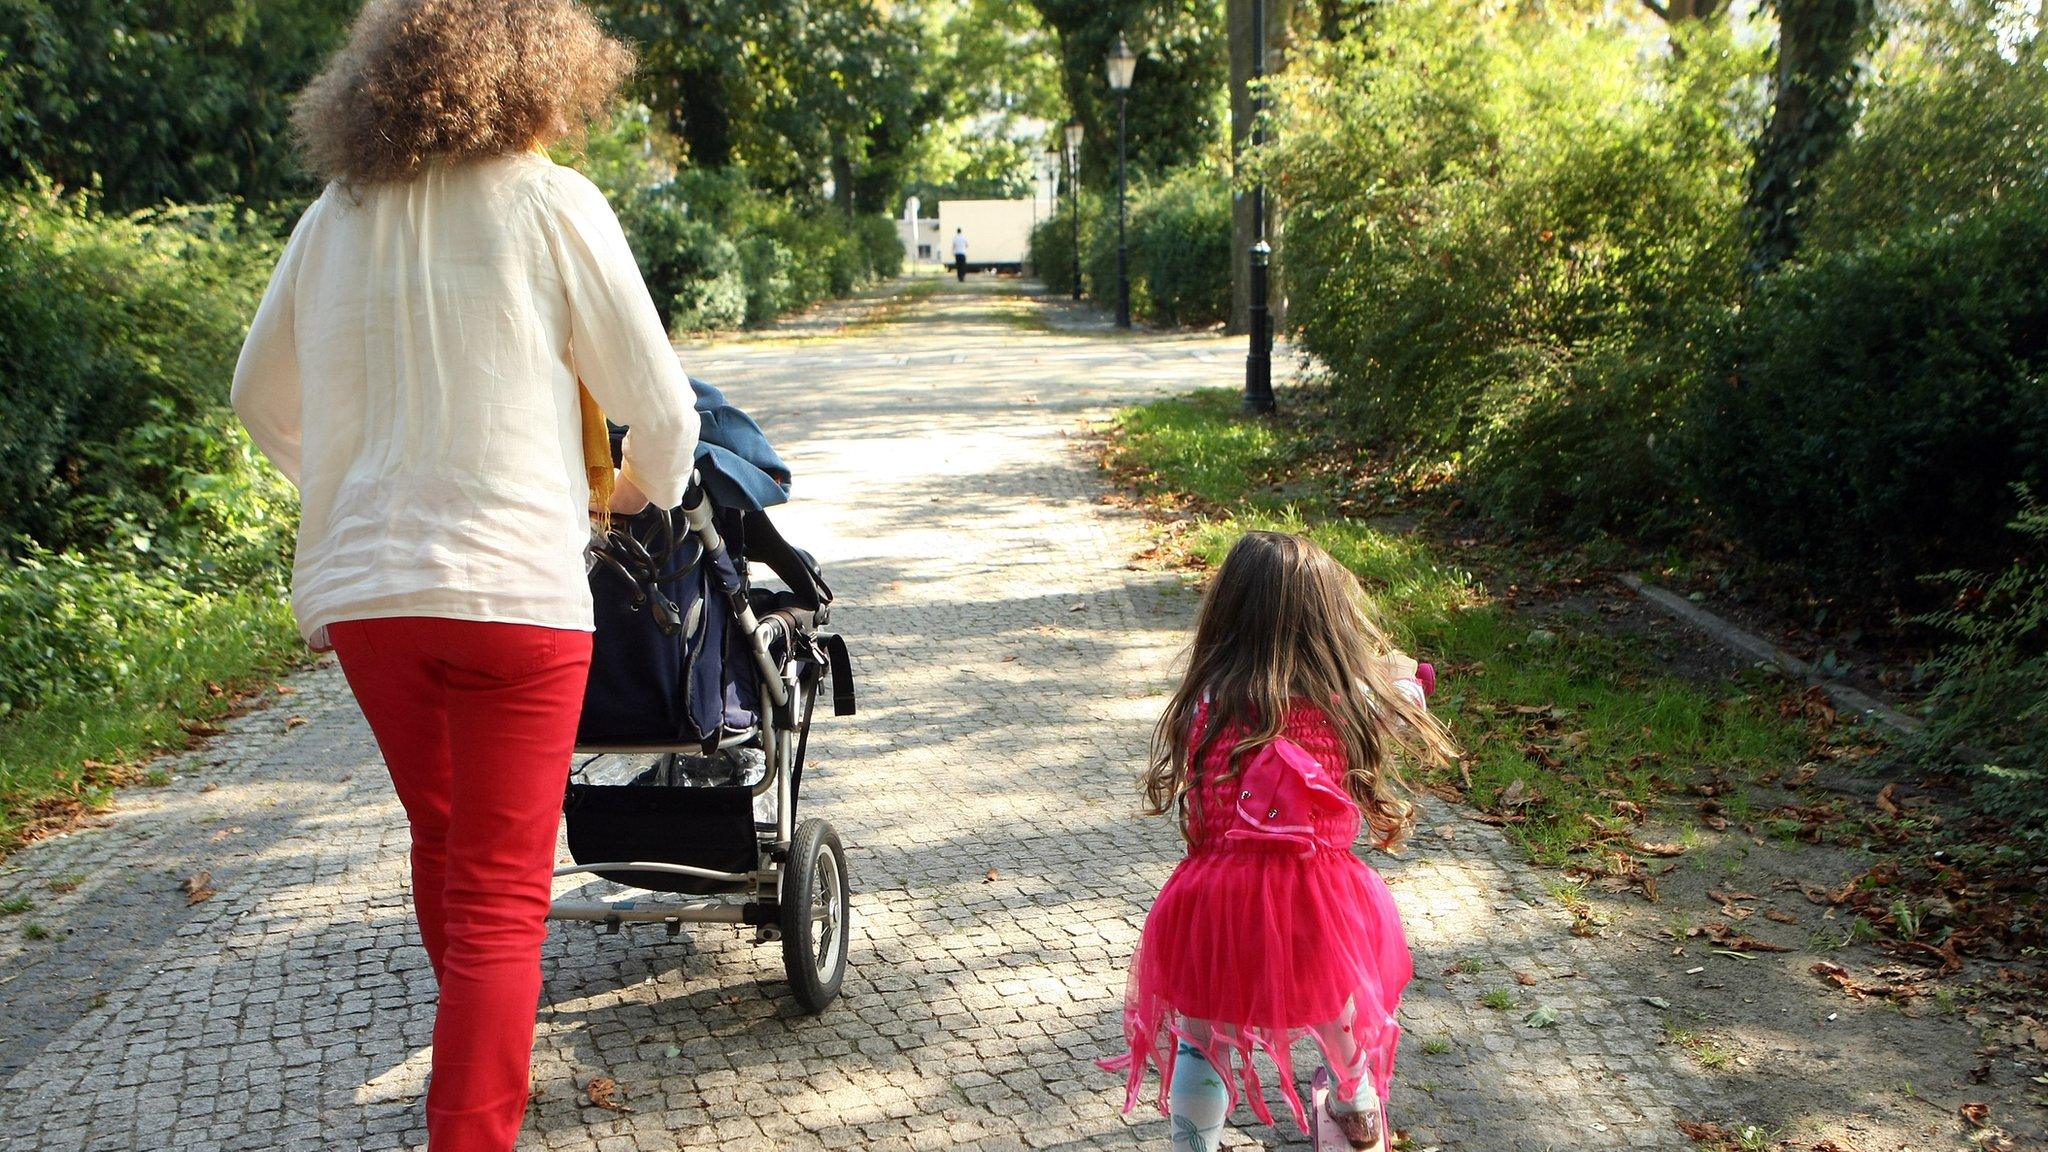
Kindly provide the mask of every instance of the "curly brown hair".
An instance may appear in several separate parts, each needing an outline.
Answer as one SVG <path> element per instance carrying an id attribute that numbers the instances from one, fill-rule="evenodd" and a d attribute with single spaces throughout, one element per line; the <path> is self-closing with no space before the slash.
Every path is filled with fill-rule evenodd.
<path id="1" fill-rule="evenodd" d="M 573 135 L 604 114 L 634 65 L 632 50 L 608 35 L 579 0 L 372 0 L 355 20 L 347 43 L 297 98 L 292 117 L 304 163 L 323 178 L 348 183 L 404 182 L 434 160 L 468 161 L 517 152 Z"/>

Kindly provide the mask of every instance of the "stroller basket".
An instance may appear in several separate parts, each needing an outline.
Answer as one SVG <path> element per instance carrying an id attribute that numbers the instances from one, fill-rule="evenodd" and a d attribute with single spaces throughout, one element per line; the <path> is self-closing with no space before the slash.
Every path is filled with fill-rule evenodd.
<path id="1" fill-rule="evenodd" d="M 570 852 L 580 862 L 623 861 L 667 863 L 733 874 L 752 874 L 758 866 L 760 849 L 753 818 L 754 789 L 744 786 L 673 787 L 638 784 L 618 785 L 571 783 L 565 805 Z M 654 871 L 607 872 L 606 879 L 645 890 L 701 895 L 744 891 L 753 884 Z"/>

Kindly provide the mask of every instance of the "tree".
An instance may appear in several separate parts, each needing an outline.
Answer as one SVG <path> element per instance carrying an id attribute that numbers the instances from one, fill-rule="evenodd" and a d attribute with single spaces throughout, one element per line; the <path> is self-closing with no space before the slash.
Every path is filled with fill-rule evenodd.
<path id="1" fill-rule="evenodd" d="M 1255 119 L 1251 83 L 1255 62 L 1252 48 L 1253 30 L 1250 0 L 1228 0 L 1230 113 L 1232 156 L 1239 157 L 1251 146 Z M 1251 198 L 1241 191 L 1233 199 L 1232 224 L 1232 299 L 1229 323 L 1230 331 L 1242 331 L 1248 328 L 1250 249 L 1258 236 L 1253 228 Z M 1293 0 L 1264 0 L 1266 59 L 1261 73 L 1270 76 L 1278 72 L 1284 63 L 1295 6 Z M 1319 20 L 1326 28 L 1339 19 L 1335 4 L 1325 4 Z M 1268 233 L 1275 231 L 1269 224 L 1276 205 L 1269 195 L 1264 206 L 1269 219 Z"/>
<path id="2" fill-rule="evenodd" d="M 1140 57 L 1128 99 L 1127 122 L 1130 165 L 1137 172 L 1158 172 L 1195 162 L 1213 151 L 1222 139 L 1228 64 L 1222 0 L 1030 0 L 1058 39 L 1062 86 L 1068 105 L 1085 125 L 1083 180 L 1101 189 L 1114 186 L 1116 167 L 1116 102 L 1104 78 L 1104 59 L 1121 34 Z"/>
<path id="3" fill-rule="evenodd" d="M 1750 235 L 1750 265 L 1753 276 L 1763 276 L 1797 251 L 1806 207 L 1814 197 L 1816 173 L 1849 132 L 1857 112 L 1855 93 L 1859 54 L 1871 39 L 1874 0 L 1768 0 L 1780 20 L 1773 74 L 1770 117 L 1756 146 L 1745 209 Z"/>
<path id="4" fill-rule="evenodd" d="M 1056 59 L 1056 44 L 1033 7 L 999 0 L 939 0 L 921 5 L 917 89 L 911 155 L 906 158 L 905 193 L 931 199 L 953 196 L 1006 198 L 1029 194 L 1033 153 L 1048 147 L 1047 125 L 1063 123 L 1067 115 Z"/>
<path id="5" fill-rule="evenodd" d="M 694 165 L 710 168 L 743 167 L 764 187 L 815 197 L 829 173 L 837 201 L 848 210 L 881 210 L 901 179 L 899 168 L 912 133 L 916 42 L 914 26 L 890 7 L 864 0 L 601 0 L 597 6 L 618 32 L 637 43 L 641 58 L 635 93 L 662 116 Z"/>
<path id="6" fill-rule="evenodd" d="M 36 171 L 74 189 L 98 186 L 109 208 L 131 209 L 169 201 L 190 202 L 236 197 L 260 203 L 306 195 L 315 187 L 292 158 L 288 117 L 290 97 L 309 79 L 338 42 L 358 4 L 350 0 L 0 0 L 0 178 L 21 179 Z"/>
<path id="7" fill-rule="evenodd" d="M 1705 21 L 1713 18 L 1727 9 L 1728 0 L 1653 0 L 1642 0 L 1643 5 L 1665 23 L 1674 25 L 1693 20 Z"/>

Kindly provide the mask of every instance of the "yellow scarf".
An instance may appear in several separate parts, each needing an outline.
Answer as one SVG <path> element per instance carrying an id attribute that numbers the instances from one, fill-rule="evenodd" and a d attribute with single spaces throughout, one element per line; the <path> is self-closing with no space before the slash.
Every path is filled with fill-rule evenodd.
<path id="1" fill-rule="evenodd" d="M 594 517 L 604 524 L 609 524 L 611 502 L 615 489 L 615 477 L 607 421 L 598 403 L 579 379 L 578 386 L 584 467 L 588 478 Z"/>

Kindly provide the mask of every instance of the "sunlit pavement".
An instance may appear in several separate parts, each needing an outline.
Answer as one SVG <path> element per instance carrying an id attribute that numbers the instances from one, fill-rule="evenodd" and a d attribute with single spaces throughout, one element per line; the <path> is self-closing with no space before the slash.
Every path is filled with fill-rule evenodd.
<path id="1" fill-rule="evenodd" d="M 841 333 L 827 319 L 791 326 L 790 335 L 683 346 L 685 366 L 758 416 L 797 474 L 795 500 L 775 517 L 787 538 L 817 554 L 840 599 L 834 621 L 853 649 L 862 712 L 815 726 L 802 815 L 827 817 L 845 838 L 856 896 L 851 966 L 842 998 L 820 1017 L 798 1015 L 783 983 L 779 948 L 709 925 L 686 937 L 553 926 L 523 1150 L 1165 1148 L 1166 1126 L 1149 1106 L 1123 1117 L 1121 1082 L 1091 1062 L 1116 1048 L 1124 963 L 1150 900 L 1180 852 L 1171 821 L 1139 819 L 1133 780 L 1194 600 L 1175 576 L 1129 567 L 1144 526 L 1107 505 L 1085 439 L 1087 422 L 1134 398 L 1242 382 L 1243 342 L 1218 335 L 1116 335 L 1093 314 L 1023 294 L 1014 282 L 978 277 Z M 171 787 L 127 793 L 106 825 L 39 845 L 10 860 L 0 895 L 32 890 L 53 939 L 0 943 L 9 1019 L 1 1036 L 0 1146 L 9 1149 L 379 1149 L 420 1147 L 433 987 L 404 899 L 405 831 L 367 730 L 333 666 L 311 670 L 208 747 L 174 761 Z M 1382 862 L 1409 919 L 1417 961 L 1393 1116 L 1417 1149 L 1688 1148 L 1672 1120 L 1700 1114 L 1705 1086 L 1658 1047 L 1655 1015 L 1635 1002 L 1494 831 L 1434 804 L 1407 862 Z M 1439 975 L 1457 959 L 1528 976 L 1558 1023 L 1542 1028 L 1477 1004 L 1478 984 Z M 1298 1133 L 1247 1125 L 1225 1146 L 1303 1146 Z M 179 882 L 203 870 L 216 894 L 188 907 Z M 616 1081 L 618 1111 L 591 1104 L 591 1077 Z"/>

